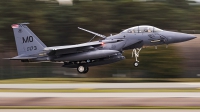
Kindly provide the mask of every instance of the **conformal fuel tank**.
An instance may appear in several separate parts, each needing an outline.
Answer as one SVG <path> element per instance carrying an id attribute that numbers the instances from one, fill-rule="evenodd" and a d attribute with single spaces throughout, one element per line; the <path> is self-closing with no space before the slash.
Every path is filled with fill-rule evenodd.
<path id="1" fill-rule="evenodd" d="M 79 61 L 91 59 L 96 59 L 106 57 L 108 56 L 117 53 L 115 54 L 119 53 L 118 51 L 114 50 L 94 50 L 96 51 L 91 51 L 79 53 L 71 54 L 67 55 L 54 59 L 56 61 Z"/>

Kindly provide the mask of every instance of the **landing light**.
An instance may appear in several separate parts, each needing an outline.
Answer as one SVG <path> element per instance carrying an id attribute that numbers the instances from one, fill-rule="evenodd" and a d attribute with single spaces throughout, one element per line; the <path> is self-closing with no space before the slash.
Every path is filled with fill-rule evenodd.
<path id="1" fill-rule="evenodd" d="M 101 45 L 104 45 L 106 43 L 102 42 L 101 41 Z"/>

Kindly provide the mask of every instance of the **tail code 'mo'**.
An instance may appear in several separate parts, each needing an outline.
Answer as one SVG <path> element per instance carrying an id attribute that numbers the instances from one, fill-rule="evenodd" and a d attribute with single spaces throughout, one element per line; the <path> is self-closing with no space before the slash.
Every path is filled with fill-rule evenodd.
<path id="1" fill-rule="evenodd" d="M 19 55 L 23 54 L 30 55 L 35 54 L 43 50 L 46 46 L 30 29 L 25 25 L 29 23 L 20 23 L 18 24 L 13 24 L 12 26 L 14 33 L 16 43 L 18 54 Z"/>

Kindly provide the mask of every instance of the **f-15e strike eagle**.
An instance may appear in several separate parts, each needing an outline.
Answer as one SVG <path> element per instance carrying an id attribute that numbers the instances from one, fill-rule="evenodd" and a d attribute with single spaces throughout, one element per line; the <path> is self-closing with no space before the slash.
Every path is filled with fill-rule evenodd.
<path id="1" fill-rule="evenodd" d="M 136 60 L 133 64 L 136 68 L 139 64 L 138 57 L 141 50 L 143 46 L 153 46 L 165 44 L 167 45 L 172 43 L 176 43 L 190 40 L 196 38 L 194 35 L 176 32 L 162 30 L 158 28 L 152 26 L 144 25 L 132 27 L 125 30 L 115 35 L 106 36 L 78 27 L 80 29 L 95 35 L 101 37 L 102 39 L 98 41 L 91 41 L 94 37 L 88 42 L 80 44 L 50 47 L 48 47 L 30 30 L 27 26 L 28 23 L 18 23 L 11 26 L 13 29 L 17 48 L 18 56 L 13 57 L 8 59 L 13 60 L 21 60 L 21 62 L 40 62 L 44 61 L 55 62 L 63 62 L 63 67 L 76 68 L 79 73 L 87 73 L 90 66 L 94 66 L 112 63 L 125 59 L 125 58 L 122 54 L 124 50 L 133 49 L 132 56 L 134 55 Z"/>

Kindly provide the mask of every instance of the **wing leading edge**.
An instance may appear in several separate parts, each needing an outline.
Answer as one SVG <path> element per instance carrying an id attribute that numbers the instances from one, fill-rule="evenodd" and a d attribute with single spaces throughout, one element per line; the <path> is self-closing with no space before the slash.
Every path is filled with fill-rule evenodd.
<path id="1" fill-rule="evenodd" d="M 47 47 L 43 49 L 47 51 L 50 50 L 61 50 L 73 48 L 78 48 L 82 47 L 93 46 L 102 45 L 102 43 L 98 41 L 94 42 L 91 42 L 79 44 L 73 45 L 59 46 L 51 47 Z"/>

